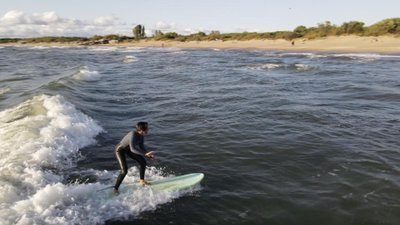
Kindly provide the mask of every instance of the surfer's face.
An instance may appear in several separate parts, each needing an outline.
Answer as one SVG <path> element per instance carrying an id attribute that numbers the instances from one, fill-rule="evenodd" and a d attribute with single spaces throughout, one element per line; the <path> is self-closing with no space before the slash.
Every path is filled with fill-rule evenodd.
<path id="1" fill-rule="evenodd" d="M 147 134 L 148 130 L 148 129 L 144 130 L 140 130 L 136 131 L 139 133 L 137 134 L 143 135 Z"/>

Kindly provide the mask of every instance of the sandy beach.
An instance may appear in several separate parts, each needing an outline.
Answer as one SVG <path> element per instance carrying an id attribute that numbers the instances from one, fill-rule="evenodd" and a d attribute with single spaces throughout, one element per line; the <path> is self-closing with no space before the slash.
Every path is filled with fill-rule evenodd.
<path id="1" fill-rule="evenodd" d="M 374 37 L 344 36 L 338 37 L 329 37 L 321 39 L 310 40 L 302 39 L 295 39 L 293 45 L 291 41 L 281 39 L 277 40 L 267 40 L 229 41 L 194 41 L 188 42 L 166 41 L 148 41 L 144 40 L 136 43 L 122 44 L 125 45 L 129 45 L 146 47 L 150 46 L 157 47 L 199 48 L 231 49 L 251 49 L 274 50 L 301 51 L 314 51 L 337 52 L 360 52 L 383 53 L 391 53 L 393 54 L 400 53 L 400 38 L 392 37 L 388 36 Z"/>
<path id="2" fill-rule="evenodd" d="M 344 52 L 367 53 L 379 53 L 400 54 L 400 37 L 387 36 L 371 37 L 349 36 L 332 36 L 330 37 L 311 40 L 303 39 L 296 39 L 292 41 L 282 39 L 274 40 L 251 40 L 241 41 L 237 40 L 223 41 L 219 40 L 211 41 L 190 41 L 186 42 L 174 41 L 164 41 L 144 40 L 125 43 L 121 43 L 100 45 L 98 46 L 120 46 L 153 47 L 165 47 L 188 48 L 201 48 L 224 49 L 249 49 L 272 50 L 295 51 L 309 51 L 332 52 Z M 82 45 L 82 43 L 47 43 L 25 44 L 17 44 L 13 43 L 0 45 L 0 46 L 11 45 L 15 45 L 54 46 L 73 46 Z"/>

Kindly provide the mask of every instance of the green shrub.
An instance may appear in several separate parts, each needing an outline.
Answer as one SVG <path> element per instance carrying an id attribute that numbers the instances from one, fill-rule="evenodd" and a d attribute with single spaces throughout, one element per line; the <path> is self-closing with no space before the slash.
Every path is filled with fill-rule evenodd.
<path id="1" fill-rule="evenodd" d="M 351 22 L 347 22 L 343 23 L 339 29 L 339 34 L 363 34 L 364 32 L 364 24 L 363 22 L 353 21 L 349 21 Z"/>
<path id="2" fill-rule="evenodd" d="M 294 36 L 297 38 L 304 37 L 308 31 L 306 27 L 304 26 L 299 26 L 295 28 L 293 32 L 294 32 Z"/>
<path id="3" fill-rule="evenodd" d="M 174 39 L 179 36 L 178 35 L 176 32 L 167 32 L 169 33 L 165 33 L 163 36 L 163 39 Z"/>
<path id="4" fill-rule="evenodd" d="M 16 38 L 1 38 L 0 41 L 0 43 L 4 44 L 7 43 L 15 43 L 21 40 L 22 39 Z"/>
<path id="5" fill-rule="evenodd" d="M 400 34 L 400 18 L 393 18 L 389 19 L 386 19 L 367 27 L 365 34 L 374 36 L 392 34 Z"/>

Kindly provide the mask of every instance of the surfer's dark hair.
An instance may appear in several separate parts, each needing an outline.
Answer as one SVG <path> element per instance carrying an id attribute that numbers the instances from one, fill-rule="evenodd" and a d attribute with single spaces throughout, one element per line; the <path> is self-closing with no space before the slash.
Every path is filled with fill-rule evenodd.
<path id="1" fill-rule="evenodd" d="M 148 123 L 146 122 L 138 122 L 136 126 L 137 131 L 138 130 L 147 131 L 148 129 Z"/>

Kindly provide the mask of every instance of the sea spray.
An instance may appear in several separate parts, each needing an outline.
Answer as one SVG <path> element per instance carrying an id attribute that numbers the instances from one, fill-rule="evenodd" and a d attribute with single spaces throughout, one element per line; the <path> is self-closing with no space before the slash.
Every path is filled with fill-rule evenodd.
<path id="1" fill-rule="evenodd" d="M 199 189 L 191 189 L 175 192 L 157 191 L 153 190 L 149 187 L 132 186 L 132 184 L 137 182 L 139 172 L 137 167 L 133 167 L 128 170 L 128 174 L 121 187 L 128 185 L 131 187 L 118 195 L 114 195 L 109 185 L 114 181 L 116 173 L 108 171 L 98 171 L 92 170 L 83 172 L 89 172 L 106 180 L 108 184 L 98 182 L 94 183 L 74 184 L 64 184 L 60 182 L 49 184 L 39 190 L 28 198 L 17 202 L 13 205 L 11 210 L 19 216 L 11 219 L 10 221 L 19 224 L 101 224 L 110 219 L 127 219 L 133 216 L 138 216 L 141 212 L 156 209 L 158 205 L 169 202 L 178 197 Z M 156 180 L 162 178 L 160 170 L 153 167 L 149 167 L 146 173 L 146 177 L 150 180 Z"/>
<path id="2" fill-rule="evenodd" d="M 0 160 L 1 164 L 0 171 L 0 199 L 2 203 L 0 211 L 9 210 L 15 201 L 28 198 L 38 190 L 48 185 L 62 181 L 63 177 L 60 171 L 73 167 L 80 155 L 79 149 L 91 144 L 95 143 L 94 137 L 102 131 L 102 128 L 92 119 L 78 110 L 61 96 L 57 95 L 55 96 L 41 95 L 26 101 L 15 107 L 0 112 L 0 141 L 2 158 Z"/>

